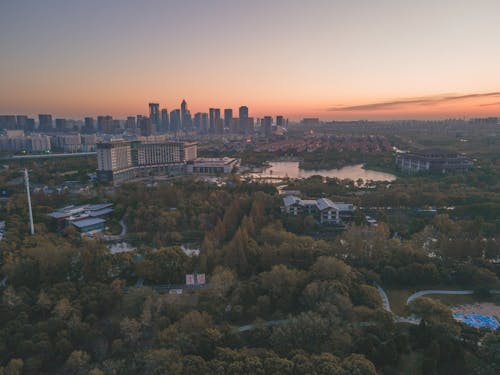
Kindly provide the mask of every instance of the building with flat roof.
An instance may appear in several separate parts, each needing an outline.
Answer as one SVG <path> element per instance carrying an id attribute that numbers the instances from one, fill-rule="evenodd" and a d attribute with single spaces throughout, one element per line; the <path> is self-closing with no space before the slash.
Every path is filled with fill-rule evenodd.
<path id="1" fill-rule="evenodd" d="M 473 165 L 471 161 L 466 157 L 458 155 L 457 153 L 444 150 L 432 149 L 413 152 L 401 153 L 396 156 L 396 164 L 398 168 L 407 173 L 437 172 L 439 173 L 456 172 L 461 173 L 469 171 Z"/>
<path id="2" fill-rule="evenodd" d="M 104 219 L 96 218 L 89 218 L 85 219 L 76 221 L 72 221 L 70 224 L 77 228 L 78 231 L 83 234 L 97 233 L 105 230 L 105 225 L 106 221 Z"/>
<path id="3" fill-rule="evenodd" d="M 239 159 L 233 158 L 225 157 L 223 158 L 197 158 L 188 162 L 187 165 L 187 173 L 200 174 L 208 174 L 212 175 L 227 174 L 231 173 L 239 164 Z"/>
<path id="4" fill-rule="evenodd" d="M 174 175 L 185 173 L 186 162 L 191 161 L 197 158 L 197 143 L 189 142 L 168 141 L 160 137 L 143 137 L 136 141 L 127 141 L 119 140 L 100 143 L 97 144 L 97 158 L 98 164 L 97 175 L 100 181 L 107 182 L 119 182 L 128 180 L 137 177 L 144 177 L 153 175 L 170 174 Z"/>

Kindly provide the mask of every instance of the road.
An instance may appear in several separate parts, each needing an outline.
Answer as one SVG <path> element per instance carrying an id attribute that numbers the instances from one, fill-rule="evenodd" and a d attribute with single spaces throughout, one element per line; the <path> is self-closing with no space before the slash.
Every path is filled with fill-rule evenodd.
<path id="1" fill-rule="evenodd" d="M 96 155 L 96 152 L 77 152 L 75 153 L 59 153 L 28 155 L 15 155 L 2 158 L 0 159 L 3 160 L 13 160 L 32 159 L 55 158 L 76 157 L 87 156 L 91 156 Z"/>
<path id="2" fill-rule="evenodd" d="M 406 304 L 408 305 L 415 300 L 415 299 L 425 295 L 434 294 L 455 295 L 469 295 L 474 293 L 474 291 L 472 290 L 461 290 L 457 291 L 447 290 L 423 290 L 425 291 L 420 291 L 415 293 L 408 297 Z"/>
<path id="3" fill-rule="evenodd" d="M 381 286 L 376 283 L 375 282 L 375 286 L 377 289 L 381 298 L 382 302 L 383 309 L 391 314 L 395 323 L 404 323 L 416 325 L 420 324 L 421 319 L 412 317 L 402 317 L 395 314 L 391 309 L 388 297 L 385 291 Z"/>
<path id="4" fill-rule="evenodd" d="M 263 326 L 267 327 L 280 325 L 285 324 L 289 321 L 286 319 L 284 320 L 274 320 L 262 322 L 261 324 L 251 324 L 238 327 L 236 327 L 237 332 L 244 332 L 253 330 L 259 327 L 259 326 Z"/>
<path id="5" fill-rule="evenodd" d="M 124 239 L 126 234 L 127 234 L 127 227 L 122 218 L 119 222 L 120 225 L 122 229 L 119 235 L 103 235 L 103 239 L 107 240 L 108 241 L 120 241 Z"/>

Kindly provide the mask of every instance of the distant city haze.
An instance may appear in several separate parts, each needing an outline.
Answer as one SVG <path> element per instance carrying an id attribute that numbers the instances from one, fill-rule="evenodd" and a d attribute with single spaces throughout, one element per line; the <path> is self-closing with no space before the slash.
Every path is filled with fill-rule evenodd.
<path id="1" fill-rule="evenodd" d="M 67 117 L 107 114 L 117 117 L 149 113 L 146 103 L 155 102 L 166 108 L 177 108 L 182 99 L 188 100 L 192 112 L 207 112 L 209 108 L 236 108 L 246 104 L 254 117 L 270 114 L 283 114 L 286 118 L 318 117 L 326 120 L 473 117 L 499 116 L 500 109 L 500 0 L 377 0 L 198 0 L 92 0 L 78 1 L 56 0 L 17 0 L 0 2 L 0 114 L 33 114 L 44 113 Z"/>

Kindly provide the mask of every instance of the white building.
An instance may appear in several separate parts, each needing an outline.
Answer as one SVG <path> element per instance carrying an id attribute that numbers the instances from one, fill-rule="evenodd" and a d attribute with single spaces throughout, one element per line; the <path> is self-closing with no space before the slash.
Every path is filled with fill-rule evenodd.
<path id="1" fill-rule="evenodd" d="M 320 223 L 339 224 L 351 218 L 354 211 L 354 205 L 340 202 L 332 202 L 330 199 L 324 198 L 313 200 L 305 200 L 293 195 L 288 195 L 283 198 L 283 205 L 281 208 L 284 214 L 295 216 L 306 215 L 313 215 Z"/>

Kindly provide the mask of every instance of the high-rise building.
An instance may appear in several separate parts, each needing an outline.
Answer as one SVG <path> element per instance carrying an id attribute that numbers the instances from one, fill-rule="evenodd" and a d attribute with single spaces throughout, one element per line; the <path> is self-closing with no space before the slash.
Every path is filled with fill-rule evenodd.
<path id="1" fill-rule="evenodd" d="M 146 139 L 139 141 L 114 141 L 97 144 L 97 159 L 98 165 L 97 172 L 98 178 L 102 181 L 118 182 L 123 181 L 140 176 L 147 176 L 157 174 L 184 173 L 186 168 L 185 162 L 197 159 L 197 144 L 171 141 Z M 150 118 L 144 119 L 150 122 Z"/>
<path id="2" fill-rule="evenodd" d="M 209 127 L 209 118 L 208 113 L 202 113 L 201 116 L 201 131 L 204 133 L 208 133 Z"/>
<path id="3" fill-rule="evenodd" d="M 13 130 L 17 128 L 17 125 L 16 116 L 12 115 L 3 115 L 1 116 L 0 117 L 0 129 L 6 129 Z"/>
<path id="4" fill-rule="evenodd" d="M 217 132 L 217 128 L 220 120 L 221 120 L 220 112 L 220 108 L 210 108 L 209 111 L 209 118 L 210 116 L 209 123 L 209 132 L 213 134 L 213 133 Z"/>
<path id="5" fill-rule="evenodd" d="M 153 124 L 150 118 L 144 117 L 142 117 L 140 123 L 140 134 L 143 136 L 151 136 L 153 133 Z"/>
<path id="6" fill-rule="evenodd" d="M 157 130 L 160 124 L 160 117 L 159 104 L 157 103 L 149 103 L 149 118 L 155 130 Z"/>
<path id="7" fill-rule="evenodd" d="M 48 114 L 39 114 L 39 128 L 38 126 L 39 131 L 53 131 L 53 124 L 52 115 Z"/>
<path id="8" fill-rule="evenodd" d="M 95 133 L 95 123 L 94 118 L 90 117 L 85 117 L 84 121 L 84 125 L 82 131 L 83 133 L 90 134 Z"/>
<path id="9" fill-rule="evenodd" d="M 166 108 L 162 108 L 164 109 L 161 109 L 161 133 L 166 133 L 168 130 L 170 126 L 169 117 L 169 113 L 167 109 Z"/>
<path id="10" fill-rule="evenodd" d="M 135 116 L 128 116 L 126 120 L 125 121 L 124 127 L 127 132 L 132 133 L 136 133 L 137 128 Z"/>
<path id="11" fill-rule="evenodd" d="M 181 128 L 181 111 L 178 109 L 176 109 L 170 112 L 170 132 L 175 133 L 179 132 Z"/>
<path id="12" fill-rule="evenodd" d="M 201 130 L 201 125 L 202 113 L 200 112 L 196 112 L 193 119 L 193 127 L 195 131 L 200 132 Z"/>
<path id="13" fill-rule="evenodd" d="M 266 116 L 262 119 L 261 124 L 261 132 L 263 132 L 266 136 L 270 136 L 272 131 L 272 117 L 270 116 Z"/>
<path id="14" fill-rule="evenodd" d="M 248 107 L 244 106 L 241 106 L 239 109 L 239 117 L 240 127 L 239 132 L 243 134 L 247 133 L 248 131 L 248 116 L 249 114 Z"/>
<path id="15" fill-rule="evenodd" d="M 16 128 L 18 129 L 27 130 L 26 127 L 27 127 L 28 117 L 25 115 L 17 115 L 16 118 Z"/>
<path id="16" fill-rule="evenodd" d="M 224 128 L 228 130 L 229 132 L 231 129 L 231 124 L 233 116 L 233 112 L 232 109 L 224 109 Z"/>
<path id="17" fill-rule="evenodd" d="M 133 175 L 133 169 L 131 147 L 130 142 L 118 141 L 112 141 L 114 142 L 102 143 L 97 144 L 97 164 L 98 162 L 97 174 L 98 178 L 103 181 L 110 181 L 131 178 Z"/>
<path id="18" fill-rule="evenodd" d="M 34 132 L 35 130 L 35 120 L 32 118 L 27 118 L 26 123 L 24 129 L 24 130 L 28 132 Z"/>
<path id="19" fill-rule="evenodd" d="M 181 104 L 181 128 L 186 131 L 191 129 L 192 127 L 192 121 L 191 114 L 187 107 L 187 103 L 184 99 Z"/>
<path id="20" fill-rule="evenodd" d="M 63 132 L 65 131 L 67 127 L 67 123 L 66 119 L 61 118 L 57 118 L 55 121 L 56 125 L 56 130 L 59 132 Z"/>
<path id="21" fill-rule="evenodd" d="M 103 115 L 105 116 L 98 116 L 97 119 L 97 128 L 100 133 L 103 133 L 110 134 L 114 133 L 114 125 L 112 116 L 108 115 Z"/>

